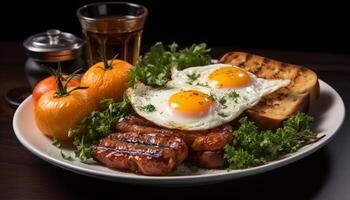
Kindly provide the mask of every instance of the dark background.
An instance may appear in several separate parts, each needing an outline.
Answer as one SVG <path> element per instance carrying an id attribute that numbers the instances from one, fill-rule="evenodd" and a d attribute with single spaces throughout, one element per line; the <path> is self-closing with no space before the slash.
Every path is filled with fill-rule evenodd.
<path id="1" fill-rule="evenodd" d="M 126 185 L 100 180 L 78 175 L 46 163 L 32 154 L 19 143 L 14 134 L 11 126 L 14 110 L 5 104 L 3 96 L 8 89 L 26 84 L 23 69 L 23 64 L 26 58 L 19 45 L 2 42 L 0 49 L 1 82 L 0 87 L 0 147 L 0 199 L 80 199 L 103 198 L 111 195 L 117 199 L 122 197 L 144 199 L 144 198 L 181 199 L 189 198 L 196 199 L 342 199 L 349 199 L 350 177 L 349 142 L 350 138 L 349 119 L 349 108 L 343 125 L 333 140 L 326 146 L 307 158 L 278 169 L 258 175 L 214 185 L 208 185 L 200 187 L 176 188 L 163 188 Z M 339 92 L 348 108 L 350 100 L 349 67 L 350 60 L 348 6 L 338 5 L 332 1 L 322 5 L 316 4 L 312 5 L 298 4 L 293 1 L 283 1 L 284 5 L 256 4 L 252 2 L 244 4 L 231 1 L 209 0 L 209 3 L 168 0 L 158 1 L 138 1 L 148 7 L 150 12 L 144 31 L 143 44 L 152 44 L 157 41 L 171 42 L 175 41 L 183 45 L 189 45 L 194 42 L 206 42 L 212 47 L 226 47 L 216 49 L 221 50 L 228 48 L 282 50 L 278 51 L 257 50 L 249 51 L 288 62 L 313 66 L 319 77 L 328 83 Z M 0 12 L 0 40 L 20 42 L 32 34 L 55 28 L 81 36 L 80 25 L 75 14 L 77 8 L 92 1 L 74 0 L 57 0 L 35 1 L 3 0 Z"/>
<path id="2" fill-rule="evenodd" d="M 189 45 L 193 43 L 205 42 L 211 47 L 223 47 L 243 49 L 264 49 L 320 52 L 350 54 L 349 42 L 350 35 L 347 29 L 349 25 L 347 6 L 341 5 L 331 2 L 309 5 L 295 3 L 294 1 L 283 1 L 283 5 L 272 4 L 240 3 L 233 1 L 210 0 L 206 1 L 154 1 L 150 0 L 136 1 L 130 1 L 145 5 L 149 10 L 149 15 L 144 29 L 143 44 L 152 44 L 158 41 L 169 43 L 175 41 L 181 45 Z M 22 42 L 27 37 L 35 33 L 42 32 L 48 29 L 55 28 L 81 36 L 80 25 L 75 13 L 77 8 L 93 1 L 83 0 L 51 0 L 49 1 L 28 1 L 24 2 L 14 1 L 8 1 L 0 13 L 3 24 L 0 32 L 1 40 Z"/>

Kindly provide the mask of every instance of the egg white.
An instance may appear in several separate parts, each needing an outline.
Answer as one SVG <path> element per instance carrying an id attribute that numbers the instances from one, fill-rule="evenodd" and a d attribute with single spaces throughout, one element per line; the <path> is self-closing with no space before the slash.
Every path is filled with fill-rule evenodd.
<path id="1" fill-rule="evenodd" d="M 172 95 L 185 90 L 178 88 L 171 87 L 163 88 L 154 88 L 145 85 L 141 83 L 137 83 L 133 88 L 127 88 L 127 94 L 130 101 L 136 113 L 154 123 L 160 126 L 171 128 L 186 130 L 203 130 L 209 127 L 205 124 L 207 124 L 207 122 L 212 120 L 210 120 L 211 116 L 215 115 L 215 111 L 216 105 L 211 108 L 207 116 L 199 118 L 189 118 L 178 116 L 172 112 L 171 108 L 168 105 L 168 100 Z M 155 107 L 155 109 L 153 112 L 149 112 L 142 108 L 147 105 L 151 105 Z M 197 89 L 204 93 L 209 93 L 209 90 L 203 89 Z"/>
<path id="2" fill-rule="evenodd" d="M 188 130 L 205 130 L 216 127 L 229 122 L 236 118 L 247 109 L 252 107 L 258 103 L 262 97 L 271 93 L 282 87 L 286 86 L 291 82 L 288 80 L 269 80 L 258 78 L 253 74 L 249 73 L 251 77 L 252 81 L 251 85 L 237 89 L 229 88 L 219 88 L 210 82 L 207 78 L 211 72 L 222 67 L 227 67 L 232 65 L 217 64 L 201 67 L 193 67 L 180 71 L 173 71 L 172 80 L 167 83 L 166 87 L 162 88 L 155 88 L 139 83 L 133 88 L 127 89 L 127 94 L 132 105 L 136 113 L 145 118 L 160 126 L 177 129 Z M 174 94 L 186 90 L 195 90 L 203 92 L 213 97 L 215 101 L 207 115 L 199 118 L 192 118 L 179 116 L 173 113 L 168 106 L 168 99 Z M 200 75 L 197 80 L 190 82 L 187 75 L 195 73 Z M 145 111 L 142 107 L 150 104 L 155 107 L 155 111 L 151 112 Z M 233 92 L 237 93 L 238 97 L 234 99 L 228 96 Z M 221 103 L 223 98 L 226 103 Z"/>
<path id="3" fill-rule="evenodd" d="M 208 79 L 209 75 L 216 70 L 223 67 L 233 67 L 232 65 L 228 64 L 210 64 L 212 65 L 200 66 L 192 67 L 179 71 L 175 68 L 172 69 L 172 80 L 167 83 L 168 88 L 169 87 L 191 87 L 189 88 L 198 87 L 206 87 L 217 88 L 217 87 L 214 83 L 209 80 Z M 199 76 L 196 80 L 192 81 L 189 77 L 189 76 L 194 75 Z"/>

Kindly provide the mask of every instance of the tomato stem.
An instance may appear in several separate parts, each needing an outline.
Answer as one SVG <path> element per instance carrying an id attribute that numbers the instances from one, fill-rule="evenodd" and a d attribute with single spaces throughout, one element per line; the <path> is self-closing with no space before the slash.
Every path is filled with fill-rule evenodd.
<path id="1" fill-rule="evenodd" d="M 108 65 L 108 61 L 105 54 L 103 55 L 104 69 L 104 70 L 108 70 L 112 68 L 110 67 L 112 66 Z"/>
<path id="2" fill-rule="evenodd" d="M 68 95 L 72 92 L 76 90 L 82 89 L 86 89 L 90 87 L 86 87 L 78 86 L 79 87 L 75 87 L 70 90 L 66 93 L 68 93 Z"/>
<path id="3" fill-rule="evenodd" d="M 82 69 L 80 68 L 78 69 L 72 73 L 68 75 L 67 79 L 65 80 L 66 82 L 64 86 L 65 89 L 67 89 L 69 82 L 76 76 L 77 76 L 78 73 L 82 71 Z"/>
<path id="4" fill-rule="evenodd" d="M 118 53 L 114 55 L 110 63 L 110 68 L 112 68 L 114 60 L 116 59 L 119 54 Z"/>
<path id="5" fill-rule="evenodd" d="M 103 63 L 104 63 L 104 69 L 105 71 L 109 70 L 113 68 L 113 63 L 115 59 L 116 59 L 119 54 L 118 53 L 114 55 L 110 63 L 108 65 L 108 61 L 105 53 L 103 54 L 100 53 L 101 58 Z"/>
<path id="6" fill-rule="evenodd" d="M 86 89 L 89 87 L 80 87 L 82 86 L 75 87 L 72 89 L 68 91 L 68 86 L 69 82 L 83 69 L 80 68 L 72 73 L 70 74 L 66 77 L 63 76 L 60 63 L 58 63 L 58 67 L 57 70 L 50 67 L 43 66 L 51 75 L 55 76 L 56 79 L 57 89 L 56 93 L 57 97 L 62 97 L 70 95 L 71 93 L 72 92 L 79 89 Z M 65 84 L 63 84 L 63 81 L 65 81 Z"/>

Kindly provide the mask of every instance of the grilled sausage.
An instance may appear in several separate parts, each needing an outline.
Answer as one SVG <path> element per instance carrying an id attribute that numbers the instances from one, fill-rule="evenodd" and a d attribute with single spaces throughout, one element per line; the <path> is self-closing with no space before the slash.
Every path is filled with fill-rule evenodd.
<path id="1" fill-rule="evenodd" d="M 95 144 L 93 146 L 92 151 L 92 155 L 94 159 L 109 167 L 125 171 L 130 171 L 147 175 L 165 175 L 169 174 L 174 170 L 176 166 L 182 163 L 186 159 L 188 152 L 186 143 L 182 139 L 175 136 L 172 136 L 160 134 L 139 134 L 130 132 L 128 133 L 118 133 L 112 134 L 107 137 L 100 140 Z"/>
<path id="2" fill-rule="evenodd" d="M 219 151 L 223 149 L 226 144 L 230 144 L 231 143 L 233 139 L 232 128 L 230 125 L 226 125 L 206 131 L 206 134 L 201 135 L 201 136 L 196 138 L 191 145 L 191 149 L 194 151 Z"/>
<path id="3" fill-rule="evenodd" d="M 146 134 L 150 133 L 159 134 L 175 135 L 179 137 L 183 138 L 193 151 L 217 151 L 222 150 L 225 145 L 231 143 L 233 139 L 232 131 L 233 132 L 231 125 L 227 124 L 219 127 L 203 131 L 187 131 L 171 129 L 166 128 L 162 128 L 143 118 L 138 116 L 130 116 L 125 118 L 121 121 L 117 123 L 116 128 L 122 132 L 134 132 L 142 134 Z"/>
<path id="4" fill-rule="evenodd" d="M 224 159 L 223 154 L 224 154 L 223 151 L 195 151 L 197 152 L 192 152 L 192 153 L 191 157 L 193 162 L 199 167 L 207 169 L 221 169 L 226 168 L 228 164 L 226 160 Z"/>
<path id="5" fill-rule="evenodd" d="M 117 134 L 113 134 L 109 136 L 112 140 L 117 140 L 128 143 L 137 144 L 148 146 L 151 146 L 159 148 L 169 148 L 175 150 L 176 154 L 176 160 L 177 165 L 182 163 L 187 157 L 188 153 L 188 149 L 186 144 L 182 139 L 172 135 L 158 134 L 139 134 L 131 132 L 126 132 L 128 133 Z"/>

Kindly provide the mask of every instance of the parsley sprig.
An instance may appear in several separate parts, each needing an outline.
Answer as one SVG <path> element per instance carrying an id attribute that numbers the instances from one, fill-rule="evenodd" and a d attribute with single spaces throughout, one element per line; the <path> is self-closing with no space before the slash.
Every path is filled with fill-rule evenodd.
<path id="1" fill-rule="evenodd" d="M 237 169 L 260 165 L 270 161 L 275 160 L 286 154 L 291 153 L 308 144 L 318 141 L 321 137 L 317 137 L 317 134 L 311 130 L 310 125 L 313 120 L 313 118 L 303 113 L 297 113 L 296 115 L 292 116 L 284 122 L 282 127 L 278 129 L 274 132 L 270 130 L 266 131 L 260 131 L 256 125 L 245 117 L 239 120 L 240 126 L 234 133 L 234 139 L 232 145 L 225 145 L 225 158 L 230 164 L 230 169 Z"/>
<path id="2" fill-rule="evenodd" d="M 226 105 L 227 101 L 234 101 L 232 102 L 237 103 L 238 101 L 238 97 L 240 96 L 237 92 L 233 91 L 230 91 L 219 99 L 218 100 L 218 101 L 221 105 L 222 106 L 225 108 L 228 106 Z"/>
<path id="3" fill-rule="evenodd" d="M 188 74 L 187 77 L 188 79 L 187 84 L 191 84 L 189 85 L 193 84 L 193 82 L 197 80 L 200 76 L 200 74 L 198 73 L 194 73 L 192 74 Z"/>
<path id="4" fill-rule="evenodd" d="M 111 99 L 103 99 L 100 101 L 101 111 L 94 111 L 79 124 L 77 128 L 70 129 L 67 136 L 74 138 L 74 142 L 73 143 L 75 147 L 75 156 L 83 162 L 92 157 L 91 156 L 92 141 L 99 139 L 108 135 L 114 131 L 116 122 L 121 118 L 128 115 L 132 114 L 133 110 L 129 101 L 125 94 L 122 102 L 115 102 Z"/>
<path id="5" fill-rule="evenodd" d="M 127 86 L 133 86 L 138 80 L 146 85 L 154 87 L 160 87 L 165 85 L 171 78 L 171 68 L 175 66 L 178 70 L 182 70 L 190 67 L 206 65 L 211 63 L 211 58 L 209 55 L 210 49 L 206 49 L 206 44 L 203 43 L 198 45 L 194 44 L 191 47 L 179 50 L 178 49 L 178 45 L 175 43 L 169 46 L 169 50 L 166 49 L 164 45 L 160 42 L 158 42 L 142 57 L 140 57 L 139 61 L 136 67 L 129 75 L 131 79 Z"/>
<path id="6" fill-rule="evenodd" d="M 52 145 L 53 145 L 59 148 L 61 147 L 61 144 L 57 137 L 54 136 L 52 139 Z"/>
<path id="7" fill-rule="evenodd" d="M 143 111 L 150 112 L 154 112 L 156 110 L 155 106 L 151 104 L 148 104 L 141 107 L 142 112 Z"/>

